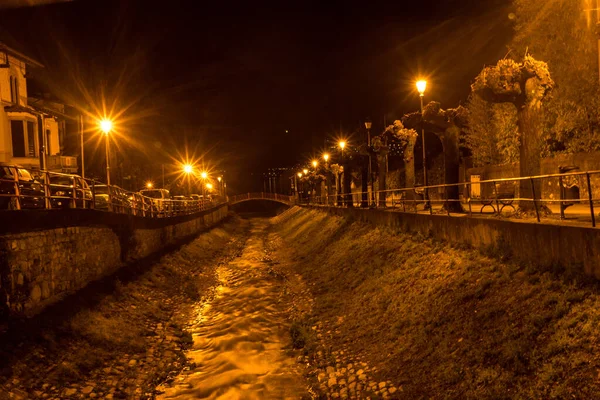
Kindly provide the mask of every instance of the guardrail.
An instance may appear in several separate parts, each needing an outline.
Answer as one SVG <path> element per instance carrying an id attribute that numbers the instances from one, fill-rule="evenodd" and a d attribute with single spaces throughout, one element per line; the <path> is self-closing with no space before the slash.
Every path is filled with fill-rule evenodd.
<path id="1" fill-rule="evenodd" d="M 529 205 L 538 222 L 545 218 L 586 220 L 596 227 L 595 205 L 600 199 L 594 196 L 594 187 L 600 194 L 600 170 L 568 173 L 486 180 L 453 184 L 445 184 L 393 189 L 372 192 L 330 193 L 323 196 L 310 196 L 300 199 L 298 203 L 326 206 L 349 207 L 347 206 L 378 208 L 400 209 L 404 212 L 438 212 L 442 210 L 448 214 L 467 214 L 471 216 L 479 210 L 479 214 L 490 214 L 510 216 L 516 213 L 518 205 Z M 523 183 L 532 194 L 531 198 L 520 196 L 520 187 Z M 543 196 L 556 191 L 557 187 L 559 195 L 556 199 L 553 194 L 548 197 Z"/>
<path id="2" fill-rule="evenodd" d="M 84 179 L 79 176 L 49 171 L 29 171 L 24 168 L 13 166 L 0 166 L 0 209 L 54 209 L 75 208 L 94 209 L 125 214 L 159 218 L 191 214 L 213 207 L 220 203 L 211 200 L 199 199 L 184 199 L 180 200 L 148 197 L 138 192 L 132 192 L 113 185 L 109 186 L 99 181 L 88 179 Z"/>

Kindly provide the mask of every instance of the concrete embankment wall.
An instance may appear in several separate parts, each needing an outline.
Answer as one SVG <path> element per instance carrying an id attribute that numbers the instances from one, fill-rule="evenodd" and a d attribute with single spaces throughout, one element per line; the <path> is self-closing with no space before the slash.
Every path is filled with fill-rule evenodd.
<path id="1" fill-rule="evenodd" d="M 585 274 L 600 279 L 600 229 L 581 227 L 543 224 L 508 220 L 439 215 L 416 214 L 367 209 L 328 208 L 314 207 L 328 213 L 399 230 L 406 232 L 416 232 L 454 244 L 463 244 L 478 248 L 494 246 L 501 251 L 508 253 L 515 259 L 522 262 L 527 262 L 544 267 L 560 265 L 564 267 L 583 270 Z"/>
<path id="2" fill-rule="evenodd" d="M 126 264 L 140 260 L 189 238 L 217 223 L 227 216 L 228 205 L 221 206 L 192 215 L 160 219 L 147 218 L 89 210 L 60 210 L 5 211 L 0 216 L 0 314 L 25 315 L 35 313 L 50 304 L 100 278 L 111 274 Z"/>

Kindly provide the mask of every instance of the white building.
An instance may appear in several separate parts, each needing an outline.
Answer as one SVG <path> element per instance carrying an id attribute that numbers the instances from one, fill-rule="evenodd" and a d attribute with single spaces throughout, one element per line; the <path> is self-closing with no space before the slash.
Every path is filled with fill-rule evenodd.
<path id="1" fill-rule="evenodd" d="M 60 131 L 64 129 L 64 105 L 61 112 L 60 106 L 53 102 L 50 108 L 44 101 L 28 98 L 27 91 L 27 69 L 32 68 L 43 68 L 43 65 L 29 57 L 5 45 L 0 42 L 0 162 L 12 163 L 33 169 L 43 168 L 43 163 L 46 162 L 46 168 L 66 172 L 77 172 L 77 157 L 65 157 L 60 155 Z"/>

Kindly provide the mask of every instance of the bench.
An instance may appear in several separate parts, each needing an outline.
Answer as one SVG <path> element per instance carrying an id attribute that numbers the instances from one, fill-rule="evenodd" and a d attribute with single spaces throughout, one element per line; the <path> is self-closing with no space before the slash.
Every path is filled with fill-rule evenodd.
<path id="1" fill-rule="evenodd" d="M 500 214 L 505 207 L 510 207 L 513 211 L 517 211 L 516 210 L 513 204 L 515 196 L 515 182 L 504 182 L 500 183 L 496 183 L 494 192 L 492 196 L 481 200 L 482 206 L 479 213 L 483 213 L 483 210 L 487 207 L 491 207 L 495 213 Z"/>

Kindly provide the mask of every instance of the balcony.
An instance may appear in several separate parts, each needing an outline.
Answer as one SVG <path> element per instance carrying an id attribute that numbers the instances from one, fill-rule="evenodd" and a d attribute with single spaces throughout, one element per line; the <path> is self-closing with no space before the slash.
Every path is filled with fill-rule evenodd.
<path id="1" fill-rule="evenodd" d="M 53 171 L 58 171 L 68 173 L 77 173 L 78 169 L 77 157 L 71 156 L 63 156 L 56 155 L 52 156 L 47 156 L 47 169 Z"/>

